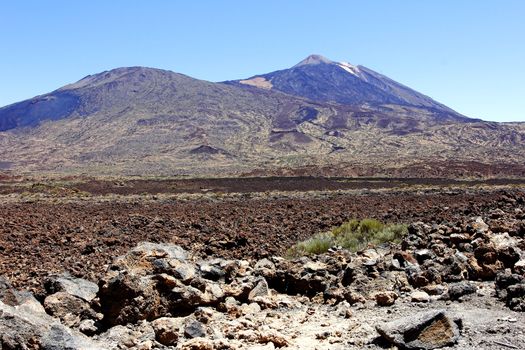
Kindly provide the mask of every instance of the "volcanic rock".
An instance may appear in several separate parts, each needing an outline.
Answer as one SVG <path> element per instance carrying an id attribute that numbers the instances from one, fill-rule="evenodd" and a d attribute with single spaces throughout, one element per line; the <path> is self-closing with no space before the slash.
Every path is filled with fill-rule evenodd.
<path id="1" fill-rule="evenodd" d="M 460 334 L 457 324 L 447 314 L 445 310 L 433 310 L 395 320 L 376 327 L 377 331 L 386 339 L 394 345 L 407 349 L 417 349 L 430 350 L 452 345 L 458 341 Z"/>
<path id="2" fill-rule="evenodd" d="M 27 349 L 29 345 L 45 350 L 66 349 L 105 349 L 109 348 L 103 343 L 100 343 L 93 340 L 80 333 L 65 326 L 56 319 L 48 315 L 38 301 L 32 297 L 28 297 L 23 300 L 19 299 L 11 305 L 9 305 L 0 300 L 0 349 Z"/>
<path id="3" fill-rule="evenodd" d="M 176 345 L 179 338 L 180 327 L 181 327 L 183 321 L 180 318 L 162 317 L 150 322 L 155 332 L 156 340 L 160 343 L 164 345 L 171 346 Z"/>
<path id="4" fill-rule="evenodd" d="M 476 286 L 471 283 L 467 282 L 460 282 L 458 283 L 454 283 L 450 285 L 448 290 L 447 297 L 452 300 L 457 300 L 463 296 L 475 293 L 477 289 Z"/>
<path id="5" fill-rule="evenodd" d="M 14 306 L 23 304 L 26 302 L 30 302 L 33 306 L 35 300 L 33 295 L 29 292 L 15 290 L 8 281 L 8 280 L 1 276 L 0 277 L 0 301 L 7 305 Z"/>
<path id="6" fill-rule="evenodd" d="M 191 320 L 191 321 L 187 323 L 184 329 L 184 335 L 188 338 L 192 338 L 205 337 L 206 335 L 206 328 L 204 324 L 195 320 Z"/>
<path id="7" fill-rule="evenodd" d="M 495 280 L 496 292 L 497 295 L 500 299 L 505 301 L 507 306 L 514 310 L 519 311 L 525 311 L 525 275 L 515 274 L 508 272 L 499 273 Z"/>
<path id="8" fill-rule="evenodd" d="M 181 349 L 182 350 L 212 350 L 214 349 L 214 345 L 212 341 L 208 339 L 204 338 L 195 338 L 187 341 L 182 344 Z"/>
<path id="9" fill-rule="evenodd" d="M 151 342 L 155 340 L 155 332 L 151 324 L 145 321 L 141 321 L 134 324 L 129 324 L 125 326 L 119 325 L 112 327 L 105 332 L 97 336 L 98 341 L 104 344 L 111 349 L 134 348 L 132 347 L 141 348 L 151 348 Z"/>
<path id="10" fill-rule="evenodd" d="M 397 293 L 393 291 L 381 291 L 383 292 L 378 292 L 375 294 L 375 298 L 377 305 L 382 306 L 389 306 L 393 305 L 398 297 Z"/>
<path id="11" fill-rule="evenodd" d="M 51 294 L 59 292 L 65 292 L 69 294 L 80 298 L 88 302 L 92 301 L 96 296 L 98 292 L 98 286 L 94 283 L 84 279 L 78 278 L 73 277 L 68 274 L 64 274 L 57 276 L 50 276 L 44 281 L 44 285 L 47 293 Z"/>
<path id="12" fill-rule="evenodd" d="M 99 332 L 99 328 L 96 321 L 92 319 L 85 319 L 80 322 L 78 326 L 78 330 L 84 334 L 89 335 L 87 336 L 92 336 L 98 332 Z"/>
<path id="13" fill-rule="evenodd" d="M 411 301 L 416 302 L 429 302 L 430 300 L 429 294 L 423 291 L 416 291 L 412 293 L 410 297 L 411 297 Z"/>
<path id="14" fill-rule="evenodd" d="M 141 243 L 127 254 L 116 259 L 105 277 L 99 282 L 100 288 L 99 296 L 105 324 L 113 325 L 130 323 L 145 319 L 152 320 L 161 317 L 180 306 L 190 307 L 201 302 L 211 302 L 214 296 L 221 292 L 207 293 L 207 284 L 200 280 L 191 279 L 192 282 L 203 290 L 183 283 L 188 281 L 188 274 L 172 273 L 184 279 L 180 280 L 167 274 L 172 271 L 171 266 L 180 266 L 187 258 L 187 253 L 180 247 L 168 244 L 164 245 L 149 243 Z M 158 273 L 164 270 L 168 273 Z"/>
<path id="15" fill-rule="evenodd" d="M 89 319 L 96 319 L 97 315 L 87 302 L 80 298 L 65 292 L 58 292 L 47 297 L 46 298 L 43 305 L 47 313 L 60 319 L 67 327 L 74 327 L 79 325 L 82 320 Z"/>
<path id="16" fill-rule="evenodd" d="M 264 278 L 263 278 L 258 281 L 256 285 L 250 292 L 248 296 L 248 300 L 250 301 L 254 301 L 256 297 L 264 297 L 269 295 L 269 289 L 268 284 Z"/>

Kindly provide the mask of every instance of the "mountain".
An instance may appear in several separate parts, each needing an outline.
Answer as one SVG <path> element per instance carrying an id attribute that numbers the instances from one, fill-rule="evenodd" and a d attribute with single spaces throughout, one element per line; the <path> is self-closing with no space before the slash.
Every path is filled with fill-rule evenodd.
<path id="1" fill-rule="evenodd" d="M 525 131 L 525 125 L 521 123 L 498 124 L 467 118 L 423 95 L 362 67 L 352 68 L 318 56 L 311 56 L 290 69 L 253 77 L 244 81 L 212 83 L 165 70 L 141 67 L 120 68 L 92 75 L 41 96 L 0 108 L 0 169 L 18 172 L 107 175 L 203 175 L 221 176 L 246 174 L 365 175 L 411 176 L 484 175 L 498 174 L 523 175 Z"/>
<path id="2" fill-rule="evenodd" d="M 230 109 L 243 108 L 253 103 L 257 104 L 252 93 L 223 85 L 197 80 L 184 75 L 164 70 L 141 67 L 132 67 L 116 69 L 88 76 L 75 83 L 63 87 L 51 93 L 5 107 L 0 110 L 0 123 L 2 131 L 27 126 L 36 126 L 47 120 L 58 120 L 68 118 L 81 118 L 91 116 L 101 116 L 116 123 L 123 115 L 144 113 L 145 118 L 151 117 L 179 122 L 177 119 L 188 117 L 182 114 L 206 114 L 208 108 L 220 109 L 220 103 L 228 103 Z M 169 114 L 173 108 L 175 109 L 171 115 L 158 115 L 164 112 Z M 258 94 L 263 97 L 269 94 Z"/>
<path id="3" fill-rule="evenodd" d="M 164 70 L 140 67 L 120 68 L 86 77 L 76 83 L 65 86 L 51 93 L 5 107 L 0 110 L 0 118 L 5 131 L 0 137 L 0 145 L 6 151 L 0 161 L 13 167 L 18 164 L 25 169 L 40 169 L 55 170 L 84 168 L 89 172 L 99 169 L 105 173 L 118 172 L 123 169 L 128 173 L 142 173 L 146 170 L 159 171 L 200 166 L 206 161 L 219 163 L 212 168 L 203 170 L 208 173 L 236 162 L 251 162 L 250 156 L 259 153 L 258 148 L 265 144 L 273 128 L 293 129 L 309 111 L 313 113 L 324 108 L 302 99 L 280 93 L 245 89 L 194 79 L 184 75 Z M 272 138 L 272 146 L 278 147 L 280 136 L 275 134 Z M 306 135 L 296 134 L 297 139 L 309 139 Z"/>
<path id="4" fill-rule="evenodd" d="M 291 68 L 256 76 L 246 79 L 234 81 L 236 83 L 255 86 L 267 89 L 280 91 L 292 95 L 304 97 L 315 101 L 332 102 L 349 105 L 364 105 L 368 106 L 393 105 L 409 106 L 423 108 L 436 112 L 441 118 L 460 121 L 468 121 L 465 117 L 442 104 L 389 78 L 363 66 L 355 66 L 346 62 L 335 62 L 319 55 L 311 55 Z"/>

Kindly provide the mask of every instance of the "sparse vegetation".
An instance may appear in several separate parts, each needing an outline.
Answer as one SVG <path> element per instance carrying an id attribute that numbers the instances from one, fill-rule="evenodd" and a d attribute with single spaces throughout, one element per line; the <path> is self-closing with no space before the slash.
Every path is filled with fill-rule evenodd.
<path id="1" fill-rule="evenodd" d="M 404 235 L 407 233 L 407 226 L 402 224 L 386 224 L 374 219 L 364 219 L 360 221 L 355 219 L 334 228 L 330 231 L 317 234 L 307 240 L 297 243 L 288 250 L 287 255 L 293 257 L 307 255 L 313 255 L 326 252 L 330 247 L 339 246 L 354 252 L 364 249 L 370 245 L 375 246 L 388 242 L 399 243 Z"/>

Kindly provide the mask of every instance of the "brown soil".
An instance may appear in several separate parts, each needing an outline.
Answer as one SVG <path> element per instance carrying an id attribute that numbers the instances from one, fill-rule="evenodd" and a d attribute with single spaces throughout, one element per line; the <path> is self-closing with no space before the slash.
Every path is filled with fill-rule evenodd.
<path id="1" fill-rule="evenodd" d="M 102 195 L 115 194 L 122 195 L 204 193 L 210 192 L 217 193 L 245 193 L 275 191 L 328 191 L 341 190 L 405 188 L 418 185 L 427 186 L 455 186 L 464 185 L 468 186 L 483 185 L 489 186 L 502 185 L 520 185 L 525 186 L 525 179 L 501 179 L 457 180 L 441 178 L 373 178 L 317 177 L 265 177 L 231 178 L 175 179 L 158 180 L 140 179 L 109 180 L 105 179 L 87 179 L 75 177 L 41 181 L 37 180 L 24 180 L 20 178 L 10 178 L 6 176 L 2 178 L 0 173 L 0 194 L 21 193 L 46 193 L 67 195 L 81 192 L 93 195 Z"/>
<path id="2" fill-rule="evenodd" d="M 382 193 L 354 194 L 331 193 L 297 194 L 292 198 L 270 193 L 252 198 L 248 196 L 224 200 L 208 199 L 181 200 L 167 197 L 157 200 L 136 199 L 103 201 L 97 196 L 82 200 L 35 201 L 31 202 L 13 201 L 0 203 L 0 275 L 6 276 L 16 287 L 40 290 L 43 278 L 51 273 L 64 271 L 93 280 L 98 279 L 114 256 L 122 254 L 139 241 L 172 242 L 202 254 L 241 258 L 258 258 L 269 255 L 281 255 L 297 241 L 353 218 L 373 217 L 388 222 L 399 222 L 456 220 L 461 217 L 476 215 L 497 207 L 503 201 L 523 200 L 525 191 L 516 187 L 508 190 L 488 190 L 474 189 L 435 192 L 418 190 L 402 191 L 393 190 Z M 288 179 L 273 183 L 289 188 L 306 188 L 309 180 Z M 133 188 L 140 193 L 153 191 L 152 188 L 164 188 L 164 183 L 149 182 L 149 188 L 126 185 L 122 188 Z M 232 181 L 229 191 L 260 187 L 238 180 Z M 186 180 L 196 188 L 205 183 L 207 188 L 214 188 L 214 180 Z M 85 185 L 94 193 L 108 193 L 102 190 L 93 190 L 104 186 Z M 325 183 L 350 184 L 354 183 L 329 180 Z"/>
<path id="3" fill-rule="evenodd" d="M 495 162 L 485 163 L 477 161 L 452 161 L 454 160 L 441 161 L 429 159 L 421 161 L 400 161 L 395 164 L 381 164 L 375 163 L 364 165 L 358 165 L 354 163 L 339 163 L 335 165 L 320 166 L 316 165 L 297 167 L 291 168 L 287 167 L 270 169 L 266 168 L 251 171 L 245 174 L 249 176 L 320 176 L 331 177 L 336 176 L 359 177 L 368 177 L 373 176 L 378 177 L 418 178 L 428 182 L 429 179 L 452 178 L 477 178 L 481 179 L 492 178 L 502 178 L 506 177 L 519 178 L 525 177 L 525 168 L 522 163 L 503 163 Z"/>

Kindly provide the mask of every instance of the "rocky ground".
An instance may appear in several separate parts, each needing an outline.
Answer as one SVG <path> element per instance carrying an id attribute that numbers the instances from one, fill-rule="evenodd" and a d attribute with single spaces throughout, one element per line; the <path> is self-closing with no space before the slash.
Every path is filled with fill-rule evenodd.
<path id="1" fill-rule="evenodd" d="M 43 197 L 26 199 L 10 197 L 2 205 L 1 227 L 0 338 L 0 349 L 128 349 L 325 349 L 398 348 L 519 349 L 525 341 L 525 213 L 525 194 L 522 189 L 508 186 L 503 189 L 471 187 L 433 190 L 417 188 L 360 193 L 259 194 L 249 196 L 199 197 L 117 198 L 62 199 Z M 413 222 L 402 244 L 371 247 L 356 254 L 333 247 L 327 254 L 291 259 L 282 258 L 285 249 L 298 240 L 354 217 L 373 217 L 392 222 Z"/>

